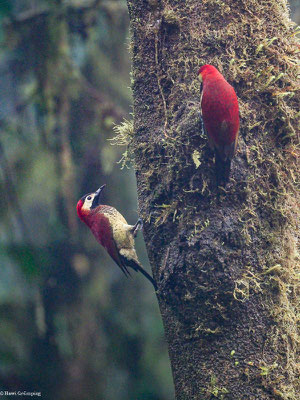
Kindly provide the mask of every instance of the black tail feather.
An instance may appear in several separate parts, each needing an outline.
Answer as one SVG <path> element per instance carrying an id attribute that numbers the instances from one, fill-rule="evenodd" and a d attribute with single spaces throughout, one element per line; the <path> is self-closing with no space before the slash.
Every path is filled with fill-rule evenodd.
<path id="1" fill-rule="evenodd" d="M 225 187 L 229 180 L 231 165 L 231 161 L 232 160 L 228 159 L 225 161 L 221 158 L 217 152 L 216 152 L 215 156 L 216 176 L 217 186 L 223 186 Z"/>
<path id="2" fill-rule="evenodd" d="M 122 256 L 121 257 L 122 262 L 124 265 L 126 269 L 126 266 L 130 267 L 136 271 L 138 271 L 142 273 L 152 284 L 156 292 L 157 288 L 157 285 L 154 279 L 145 271 L 141 265 L 134 260 L 128 260 L 126 257 Z"/>
<path id="3" fill-rule="evenodd" d="M 124 274 L 127 278 L 130 277 L 131 277 L 130 271 L 127 269 L 126 265 L 118 264 L 120 268 Z"/>
<path id="4" fill-rule="evenodd" d="M 152 284 L 156 292 L 157 288 L 157 285 L 155 281 L 143 268 L 139 266 L 138 269 Z"/>

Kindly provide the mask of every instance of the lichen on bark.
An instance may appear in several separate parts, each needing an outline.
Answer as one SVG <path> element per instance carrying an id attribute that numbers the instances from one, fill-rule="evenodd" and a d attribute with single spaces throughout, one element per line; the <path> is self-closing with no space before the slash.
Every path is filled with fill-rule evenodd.
<path id="1" fill-rule="evenodd" d="M 295 29 L 288 16 L 286 1 L 265 0 L 229 1 L 210 0 L 128 1 L 131 25 L 133 70 L 134 134 L 130 141 L 136 172 L 140 213 L 144 221 L 144 236 L 153 273 L 159 285 L 158 297 L 168 343 L 177 399 L 297 399 L 297 349 L 299 342 L 296 327 L 298 280 L 297 282 L 296 223 L 299 209 L 297 205 L 297 134 L 296 121 L 299 116 L 299 94 L 297 90 L 297 70 Z M 239 150 L 233 162 L 230 182 L 218 200 L 215 185 L 214 167 L 203 130 L 200 114 L 200 85 L 196 77 L 199 66 L 207 63 L 215 65 L 235 88 L 239 99 L 241 119 Z"/>

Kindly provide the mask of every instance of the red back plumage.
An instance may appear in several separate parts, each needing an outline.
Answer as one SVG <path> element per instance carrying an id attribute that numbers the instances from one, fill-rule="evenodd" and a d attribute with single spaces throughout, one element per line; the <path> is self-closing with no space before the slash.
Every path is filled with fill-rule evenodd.
<path id="1" fill-rule="evenodd" d="M 232 86 L 228 83 L 220 72 L 213 65 L 205 65 L 200 68 L 198 73 L 201 74 L 203 82 L 203 90 L 201 106 L 204 125 L 208 135 L 211 146 L 217 151 L 222 159 L 232 159 L 235 153 L 239 127 L 239 113 L 237 96 Z"/>

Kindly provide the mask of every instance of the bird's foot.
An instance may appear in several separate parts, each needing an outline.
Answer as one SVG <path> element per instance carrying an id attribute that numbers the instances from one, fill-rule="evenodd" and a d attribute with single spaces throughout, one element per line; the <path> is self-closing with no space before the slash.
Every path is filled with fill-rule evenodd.
<path id="1" fill-rule="evenodd" d="M 133 227 L 133 233 L 134 239 L 137 235 L 138 231 L 142 229 L 143 225 L 143 222 L 141 218 L 139 218 L 136 223 Z"/>

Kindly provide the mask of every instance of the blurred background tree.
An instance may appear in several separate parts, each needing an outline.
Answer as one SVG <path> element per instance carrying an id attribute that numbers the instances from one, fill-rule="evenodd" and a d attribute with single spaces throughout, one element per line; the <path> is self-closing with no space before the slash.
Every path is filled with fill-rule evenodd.
<path id="1" fill-rule="evenodd" d="M 0 188 L 1 192 L 0 227 L 0 390 L 39 390 L 45 399 L 90 399 L 121 400 L 173 399 L 173 391 L 168 356 L 155 294 L 150 284 L 139 273 L 127 280 L 113 262 L 99 246 L 87 228 L 76 217 L 76 203 L 80 197 L 106 183 L 104 201 L 120 210 L 132 224 L 137 220 L 136 190 L 134 172 L 118 163 L 124 150 L 108 140 L 114 137 L 113 127 L 125 118 L 130 119 L 131 106 L 128 13 L 125 1 L 51 0 L 0 0 L 1 31 L 0 130 Z M 149 269 L 141 234 L 136 248 L 143 264 Z"/>

